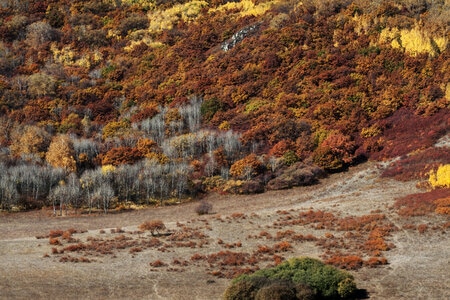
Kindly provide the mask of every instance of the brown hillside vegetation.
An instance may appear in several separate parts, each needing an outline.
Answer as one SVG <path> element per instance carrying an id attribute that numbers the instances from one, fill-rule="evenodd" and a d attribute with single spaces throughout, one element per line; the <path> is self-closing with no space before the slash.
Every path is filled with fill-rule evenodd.
<path id="1" fill-rule="evenodd" d="M 119 1 L 28 1 L 1 1 L 0 6 L 0 163 L 3 172 L 0 176 L 1 210 L 22 210 L 51 206 L 108 210 L 132 202 L 137 205 L 160 203 L 195 196 L 212 190 L 247 194 L 314 183 L 323 172 L 310 172 L 317 167 L 329 172 L 341 171 L 368 159 L 384 160 L 428 148 L 449 130 L 450 73 L 449 68 L 449 7 L 446 1 L 310 1 L 306 3 L 288 0 L 188 1 L 123 0 Z M 303 171 L 293 171 L 291 166 L 302 162 Z M 418 166 L 417 172 L 429 172 L 429 166 Z M 69 179 L 74 173 L 81 183 Z"/>

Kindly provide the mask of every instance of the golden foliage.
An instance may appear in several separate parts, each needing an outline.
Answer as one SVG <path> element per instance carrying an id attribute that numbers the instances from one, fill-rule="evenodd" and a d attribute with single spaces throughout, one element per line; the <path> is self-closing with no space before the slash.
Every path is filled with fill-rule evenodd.
<path id="1" fill-rule="evenodd" d="M 226 131 L 231 129 L 231 125 L 230 124 L 228 121 L 224 121 L 217 127 L 221 130 Z"/>
<path id="2" fill-rule="evenodd" d="M 249 179 L 254 176 L 257 175 L 262 167 L 262 163 L 261 162 L 255 154 L 250 154 L 242 159 L 237 161 L 231 166 L 230 171 L 230 175 L 234 176 L 235 177 L 243 177 L 247 179 Z"/>
<path id="3" fill-rule="evenodd" d="M 267 1 L 260 1 L 258 2 L 250 0 L 242 0 L 237 2 L 228 2 L 215 8 L 210 10 L 211 12 L 220 11 L 220 12 L 238 10 L 240 16 L 258 16 L 263 14 L 269 10 L 273 5 L 279 3 L 279 0 Z"/>
<path id="4" fill-rule="evenodd" d="M 103 165 L 101 168 L 102 174 L 107 175 L 105 174 L 113 173 L 116 169 L 116 167 L 112 165 Z"/>
<path id="5" fill-rule="evenodd" d="M 446 188 L 450 188 L 450 164 L 445 164 L 447 165 L 442 165 L 436 170 L 438 171 L 431 171 L 430 174 L 429 178 L 429 182 L 433 188 L 443 187 Z"/>
<path id="6" fill-rule="evenodd" d="M 123 136 L 129 134 L 131 130 L 131 126 L 129 122 L 130 121 L 123 120 L 122 121 L 112 122 L 109 123 L 105 125 L 102 131 L 102 135 L 103 139 L 104 139 Z"/>
<path id="7" fill-rule="evenodd" d="M 50 143 L 50 135 L 44 130 L 38 127 L 34 126 L 27 126 L 22 134 L 17 139 L 13 139 L 13 143 L 11 144 L 10 148 L 13 154 L 19 156 L 22 154 L 38 154 L 42 159 L 45 155 L 45 152 Z"/>
<path id="8" fill-rule="evenodd" d="M 150 10 L 155 8 L 156 6 L 156 1 L 154 0 L 121 0 L 121 2 L 123 5 L 127 5 L 131 6 L 135 5 L 140 7 L 145 10 Z M 118 1 L 108 0 L 113 4 L 114 4 Z"/>
<path id="9" fill-rule="evenodd" d="M 194 20 L 199 14 L 202 8 L 209 4 L 205 1 L 201 1 L 195 0 L 182 4 L 177 4 L 170 8 L 165 10 L 158 10 L 151 12 L 148 16 L 150 21 L 149 30 L 151 32 L 159 32 L 164 30 L 168 30 L 172 29 L 174 24 L 180 20 L 187 22 Z"/>
<path id="10" fill-rule="evenodd" d="M 385 28 L 380 34 L 379 40 L 383 43 L 390 43 L 393 48 L 397 48 L 404 49 L 405 51 L 413 56 L 423 53 L 427 53 L 433 56 L 435 56 L 446 49 L 448 42 L 448 40 L 445 33 L 441 35 L 435 34 L 431 34 L 417 24 L 413 28 L 409 29 L 389 28 Z"/>
<path id="11" fill-rule="evenodd" d="M 380 135 L 382 132 L 382 131 L 377 124 L 375 124 L 369 127 L 366 127 L 361 129 L 361 136 L 366 138 L 373 137 Z"/>
<path id="12" fill-rule="evenodd" d="M 72 172 L 76 171 L 76 162 L 74 158 L 75 153 L 73 147 L 73 143 L 67 135 L 59 135 L 54 137 L 49 147 L 45 157 L 47 162 L 51 165 L 55 167 L 59 167 L 67 170 Z"/>
<path id="13" fill-rule="evenodd" d="M 142 152 L 142 155 L 146 156 L 150 154 L 156 149 L 158 148 L 158 146 L 156 142 L 150 139 L 146 138 L 140 138 L 137 142 L 136 147 L 141 154 Z"/>
<path id="14" fill-rule="evenodd" d="M 69 46 L 62 47 L 61 49 L 58 48 L 56 43 L 52 43 L 50 49 L 53 55 L 53 59 L 58 62 L 65 66 L 74 66 L 83 67 L 89 69 L 93 65 L 97 64 L 103 60 L 103 55 L 100 51 L 96 49 L 89 53 L 83 55 L 79 54 Z"/>

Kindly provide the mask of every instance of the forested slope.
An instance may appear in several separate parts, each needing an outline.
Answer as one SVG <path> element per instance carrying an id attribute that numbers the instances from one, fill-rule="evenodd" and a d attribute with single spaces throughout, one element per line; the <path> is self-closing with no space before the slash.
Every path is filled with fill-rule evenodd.
<path id="1" fill-rule="evenodd" d="M 426 176 L 426 172 L 441 163 L 449 163 L 448 148 L 434 150 L 427 156 L 422 152 L 449 131 L 450 75 L 450 7 L 448 1 L 407 0 L 389 1 L 340 0 L 328 1 L 209 1 L 115 0 L 91 1 L 24 1 L 0 0 L 0 200 L 2 209 L 31 208 L 46 205 L 108 209 L 126 203 L 151 203 L 193 195 L 213 189 L 236 193 L 251 193 L 313 183 L 326 172 L 342 171 L 348 166 L 369 159 L 385 159 L 412 153 L 419 154 L 424 164 L 416 168 L 415 176 Z"/>

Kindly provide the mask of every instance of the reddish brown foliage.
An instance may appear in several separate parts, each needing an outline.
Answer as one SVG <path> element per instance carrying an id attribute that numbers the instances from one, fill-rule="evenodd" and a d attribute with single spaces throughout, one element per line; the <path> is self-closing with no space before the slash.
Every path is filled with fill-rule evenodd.
<path id="1" fill-rule="evenodd" d="M 153 236 L 155 233 L 159 234 L 160 232 L 161 231 L 166 229 L 165 224 L 160 220 L 154 220 L 150 221 L 147 221 L 139 225 L 139 229 L 140 229 L 144 231 L 150 231 Z"/>
<path id="2" fill-rule="evenodd" d="M 442 147 L 438 148 L 430 148 L 404 156 L 390 165 L 382 174 L 383 177 L 394 177 L 396 180 L 405 181 L 421 179 L 428 179 L 430 170 L 436 170 L 440 164 L 446 164 L 450 163 L 450 148 L 446 147 Z"/>
<path id="3" fill-rule="evenodd" d="M 62 230 L 51 230 L 49 234 L 49 237 L 52 238 L 59 237 L 63 235 L 64 233 L 64 231 Z"/>
<path id="4" fill-rule="evenodd" d="M 420 234 L 421 234 L 425 233 L 428 229 L 428 225 L 426 224 L 421 224 L 417 226 L 417 229 Z"/>
<path id="5" fill-rule="evenodd" d="M 61 241 L 57 238 L 49 238 L 49 244 L 52 245 L 61 245 Z"/>
<path id="6" fill-rule="evenodd" d="M 370 257 L 368 260 L 364 261 L 364 265 L 370 267 L 377 267 L 381 265 L 385 265 L 389 263 L 385 257 Z"/>
<path id="7" fill-rule="evenodd" d="M 422 193 L 412 194 L 396 200 L 394 206 L 398 211 L 398 215 L 405 217 L 422 216 L 434 212 L 436 209 L 437 205 L 435 201 L 450 196 L 450 189 L 437 189 L 428 192 Z"/>
<path id="8" fill-rule="evenodd" d="M 112 165 L 117 166 L 123 164 L 132 164 L 138 161 L 143 158 L 142 154 L 138 149 L 130 147 L 119 147 L 110 149 L 107 153 L 102 156 L 101 161 L 102 165 Z"/>
<path id="9" fill-rule="evenodd" d="M 341 219 L 337 222 L 339 230 L 346 231 L 358 230 L 369 231 L 381 221 L 385 219 L 385 215 L 381 214 L 372 214 L 370 215 L 365 215 L 358 217 L 354 217 L 352 216 Z"/>
<path id="10" fill-rule="evenodd" d="M 277 243 L 274 245 L 274 249 L 278 252 L 285 252 L 291 250 L 293 248 L 291 244 L 287 241 L 284 241 Z"/>
<path id="11" fill-rule="evenodd" d="M 354 270 L 358 269 L 362 267 L 364 262 L 362 258 L 360 256 L 352 255 L 335 255 L 325 261 L 328 264 L 330 264 L 340 268 L 350 270 Z"/>
<path id="12" fill-rule="evenodd" d="M 383 149 L 377 153 L 373 153 L 372 157 L 376 159 L 385 158 L 393 158 L 408 154 L 419 149 L 426 149 L 432 146 L 448 129 L 449 123 L 447 110 L 441 110 L 431 116 L 418 115 L 409 110 L 401 108 L 390 117 L 380 123 L 380 127 L 384 128 L 383 136 L 386 141 L 383 145 Z"/>
<path id="13" fill-rule="evenodd" d="M 246 264 L 248 260 L 249 256 L 249 253 L 235 252 L 230 251 L 226 250 L 228 251 L 222 251 L 208 255 L 206 259 L 208 263 L 223 266 L 242 266 Z"/>
<path id="14" fill-rule="evenodd" d="M 86 245 L 82 243 L 77 243 L 79 244 L 75 244 L 64 247 L 63 251 L 78 252 L 83 250 L 87 247 Z"/>
<path id="15" fill-rule="evenodd" d="M 205 256 L 197 253 L 193 254 L 195 255 L 192 255 L 190 259 L 193 261 L 195 261 L 204 260 L 205 258 Z"/>
<path id="16" fill-rule="evenodd" d="M 160 260 L 156 260 L 154 261 L 149 263 L 150 265 L 150 266 L 158 268 L 160 267 L 164 267 L 168 265 Z"/>
<path id="17" fill-rule="evenodd" d="M 443 198 L 438 199 L 434 201 L 434 203 L 436 206 L 435 212 L 439 214 L 448 215 L 450 215 L 450 195 L 449 197 Z"/>

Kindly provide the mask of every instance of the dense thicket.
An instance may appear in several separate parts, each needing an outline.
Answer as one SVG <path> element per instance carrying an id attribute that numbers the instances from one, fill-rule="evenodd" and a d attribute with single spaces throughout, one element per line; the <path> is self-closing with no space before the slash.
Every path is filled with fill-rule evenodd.
<path id="1" fill-rule="evenodd" d="M 331 171 L 338 171 L 366 159 L 381 159 L 398 156 L 429 147 L 449 130 L 450 72 L 449 40 L 450 8 L 446 1 L 376 1 L 354 0 L 309 1 L 307 5 L 291 0 L 241 1 L 157 1 L 153 0 L 85 1 L 0 1 L 0 158 L 2 165 L 0 177 L 1 204 L 4 209 L 70 201 L 72 194 L 79 194 L 71 205 L 92 207 L 126 201 L 143 202 L 181 196 L 210 188 L 222 188 L 242 192 L 263 191 L 265 185 L 285 187 L 304 183 L 303 179 L 285 181 L 291 174 L 319 174 L 312 165 Z M 94 177 L 89 185 L 82 179 Z M 290 167 L 299 162 L 300 170 Z"/>

